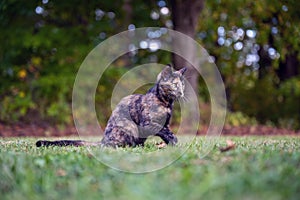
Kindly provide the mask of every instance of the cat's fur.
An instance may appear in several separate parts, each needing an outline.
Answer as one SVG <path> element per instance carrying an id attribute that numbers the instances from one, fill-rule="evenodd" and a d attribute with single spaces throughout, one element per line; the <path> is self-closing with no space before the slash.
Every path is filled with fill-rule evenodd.
<path id="1" fill-rule="evenodd" d="M 177 144 L 177 137 L 170 131 L 169 126 L 174 100 L 184 95 L 184 84 L 183 75 L 186 70 L 186 67 L 174 72 L 170 66 L 166 66 L 163 70 L 157 77 L 157 81 L 154 87 L 151 88 L 145 95 L 137 94 L 130 95 L 122 99 L 113 111 L 105 129 L 103 139 L 99 142 L 87 142 L 79 140 L 44 141 L 38 141 L 35 146 L 48 146 L 52 145 L 59 146 L 66 146 L 70 145 L 79 146 L 104 146 L 119 147 L 143 145 L 148 136 L 152 135 L 159 136 L 165 143 L 173 145 Z"/>

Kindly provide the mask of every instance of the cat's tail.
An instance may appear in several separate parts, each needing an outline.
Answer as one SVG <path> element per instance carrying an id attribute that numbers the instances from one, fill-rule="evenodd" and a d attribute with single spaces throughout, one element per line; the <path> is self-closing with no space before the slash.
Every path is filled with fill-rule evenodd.
<path id="1" fill-rule="evenodd" d="M 100 146 L 101 144 L 101 142 L 89 142 L 81 140 L 62 140 L 52 141 L 44 140 L 40 140 L 36 142 L 36 146 L 39 147 L 44 146 L 48 147 L 49 146 Z"/>

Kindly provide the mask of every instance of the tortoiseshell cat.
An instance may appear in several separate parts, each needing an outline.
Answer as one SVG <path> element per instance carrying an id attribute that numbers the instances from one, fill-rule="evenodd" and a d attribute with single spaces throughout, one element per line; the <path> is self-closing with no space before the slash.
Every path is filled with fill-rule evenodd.
<path id="1" fill-rule="evenodd" d="M 178 142 L 176 136 L 170 131 L 169 126 L 170 120 L 172 113 L 172 108 L 174 101 L 178 98 L 183 97 L 185 85 L 184 84 L 183 75 L 187 68 L 183 68 L 177 71 L 173 72 L 172 68 L 168 64 L 157 77 L 157 81 L 154 87 L 151 88 L 145 95 L 137 94 L 130 95 L 122 99 L 113 111 L 105 129 L 103 139 L 99 142 L 87 142 L 79 140 L 41 141 L 37 141 L 36 147 L 53 145 L 58 146 L 66 146 L 70 145 L 79 146 L 104 146 L 119 147 L 143 145 L 148 136 L 153 135 L 158 136 L 167 144 L 174 145 Z"/>

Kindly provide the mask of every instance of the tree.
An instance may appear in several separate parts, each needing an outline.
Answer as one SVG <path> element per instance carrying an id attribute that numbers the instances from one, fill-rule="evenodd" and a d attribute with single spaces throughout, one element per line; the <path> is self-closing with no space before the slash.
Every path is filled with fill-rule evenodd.
<path id="1" fill-rule="evenodd" d="M 0 27 L 1 31 L 0 38 L 1 42 L 0 55 L 1 64 L 0 69 L 0 119 L 6 121 L 17 120 L 29 114 L 35 117 L 33 119 L 49 118 L 55 122 L 70 122 L 71 116 L 70 107 L 72 87 L 76 72 L 83 59 L 92 48 L 116 30 L 118 22 L 115 18 L 116 15 L 121 15 L 121 11 L 117 9 L 118 0 L 113 3 L 92 1 L 87 4 L 83 1 L 63 2 L 53 0 L 36 2 L 36 1 L 21 2 L 8 0 L 3 0 L 0 4 Z M 33 118 L 24 117 L 25 121 Z"/>
<path id="2" fill-rule="evenodd" d="M 0 52 L 0 120 L 9 121 L 22 119 L 28 121 L 49 120 L 56 123 L 71 123 L 71 102 L 72 86 L 79 66 L 91 49 L 110 36 L 127 29 L 130 24 L 137 26 L 159 26 L 158 21 L 151 20 L 150 15 L 153 4 L 148 4 L 141 0 L 137 0 L 133 3 L 129 0 L 125 1 L 119 0 L 113 1 L 98 1 L 92 0 L 87 3 L 81 0 L 69 1 L 61 1 L 53 0 L 20 2 L 13 0 L 2 0 L 0 4 L 0 39 L 1 43 Z M 95 97 L 99 104 L 107 102 L 108 94 L 112 81 L 120 74 L 119 70 L 110 73 L 106 81 L 105 89 L 100 97 Z"/>
<path id="3" fill-rule="evenodd" d="M 300 62 L 300 41 L 298 37 L 300 32 L 300 15 L 298 9 L 300 5 L 300 1 L 296 0 L 282 1 L 264 0 L 255 2 L 248 0 L 206 1 L 204 6 L 204 0 L 160 0 L 147 2 L 140 0 L 131 0 L 101 1 L 91 0 L 87 3 L 80 0 L 76 0 L 72 2 L 51 0 L 21 2 L 14 0 L 1 0 L 0 5 L 0 77 L 0 120 L 9 121 L 13 119 L 34 119 L 26 115 L 42 116 L 40 118 L 50 118 L 57 122 L 69 122 L 71 117 L 70 107 L 72 86 L 78 67 L 88 52 L 101 42 L 112 35 L 128 29 L 137 27 L 154 26 L 171 28 L 173 23 L 174 30 L 181 32 L 199 41 L 208 51 L 215 60 L 224 80 L 228 98 L 229 108 L 232 112 L 240 111 L 251 117 L 256 117 L 262 124 L 270 120 L 276 124 L 287 125 L 291 127 L 300 127 Z M 113 63 L 119 67 L 116 71 L 108 72 L 107 78 L 100 89 L 102 96 L 96 96 L 97 104 L 105 106 L 112 83 L 127 68 L 121 67 L 127 64 L 128 67 L 141 63 L 157 61 L 163 63 L 170 63 L 171 55 L 161 51 L 148 51 L 144 48 L 125 62 Z M 200 91 L 202 97 L 209 102 L 209 97 L 202 87 L 198 87 L 202 82 L 198 80 L 198 74 L 187 62 L 176 55 L 172 55 L 173 63 L 177 69 L 187 65 L 190 69 L 187 76 L 195 91 Z M 184 51 L 185 57 L 194 57 L 194 52 L 187 47 Z M 174 45 L 179 44 L 185 41 L 174 41 Z M 170 8 L 172 21 L 170 21 Z"/>
<path id="4" fill-rule="evenodd" d="M 197 28 L 199 21 L 199 17 L 200 13 L 203 8 L 204 0 L 171 0 L 172 18 L 173 25 L 175 30 L 185 34 L 191 37 L 191 38 L 195 38 L 197 32 Z M 191 85 L 196 93 L 198 91 L 199 73 L 184 59 L 177 55 L 173 54 L 172 57 L 172 61 L 176 68 L 179 69 L 185 66 L 189 68 L 187 75 L 189 81 Z M 184 51 L 185 55 L 184 57 L 186 58 L 195 56 L 195 52 L 190 48 L 186 48 Z M 174 41 L 175 43 L 179 43 L 179 45 L 184 46 L 185 41 Z"/>
<path id="5" fill-rule="evenodd" d="M 246 114 L 257 118 L 262 124 L 268 121 L 292 128 L 300 128 L 300 106 L 299 102 L 300 98 L 300 79 L 299 75 L 300 67 L 299 63 L 300 53 L 299 51 L 300 45 L 298 38 L 299 32 L 300 16 L 298 11 L 299 1 L 294 0 L 288 1 L 277 1 L 265 0 L 257 2 L 249 1 L 230 0 L 226 1 L 207 1 L 206 8 L 202 13 L 201 18 L 206 19 L 204 23 L 199 23 L 199 38 L 211 55 L 213 55 L 225 81 L 229 106 L 231 111 L 241 111 Z"/>

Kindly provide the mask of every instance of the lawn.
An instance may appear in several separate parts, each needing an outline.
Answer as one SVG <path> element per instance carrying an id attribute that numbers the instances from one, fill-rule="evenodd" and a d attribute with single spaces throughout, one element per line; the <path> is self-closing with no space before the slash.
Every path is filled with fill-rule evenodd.
<path id="1" fill-rule="evenodd" d="M 38 148 L 34 146 L 36 139 L 32 138 L 0 138 L 0 199 L 138 199 L 273 199 L 299 199 L 300 195 L 300 137 L 282 136 L 260 137 L 221 137 L 214 146 L 211 152 L 203 158 L 199 159 L 199 150 L 203 141 L 203 137 L 197 137 L 191 145 L 182 143 L 178 146 L 189 148 L 181 157 L 168 166 L 153 172 L 136 174 L 119 171 L 103 164 L 95 157 L 97 150 L 92 151 L 85 147 L 60 147 Z M 172 157 L 173 151 L 176 147 L 169 147 L 160 149 L 153 143 L 149 142 L 144 148 L 108 150 L 111 157 L 118 157 L 120 152 L 150 153 L 154 152 Z M 225 146 L 228 139 L 232 140 L 235 144 L 235 148 L 222 153 L 219 148 Z M 149 160 L 143 160 L 144 164 L 153 161 Z M 134 161 L 128 159 L 128 165 Z M 184 140 L 179 136 L 179 142 Z"/>

